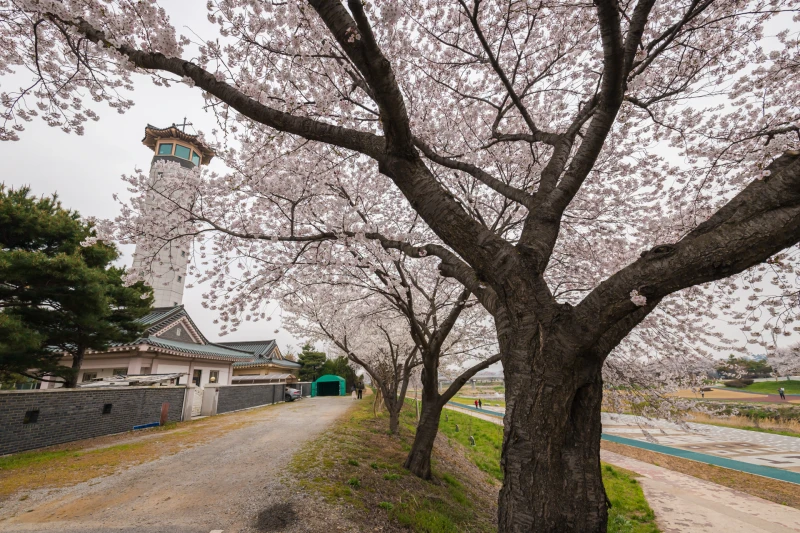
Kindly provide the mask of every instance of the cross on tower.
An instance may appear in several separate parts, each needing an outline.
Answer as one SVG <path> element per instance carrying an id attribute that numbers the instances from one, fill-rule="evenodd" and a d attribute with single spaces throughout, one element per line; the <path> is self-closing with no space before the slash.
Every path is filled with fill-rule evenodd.
<path id="1" fill-rule="evenodd" d="M 187 122 L 187 118 L 185 116 L 183 122 L 183 123 L 179 125 L 177 124 L 173 124 L 177 127 L 180 127 L 183 132 L 185 133 L 185 127 L 188 126 L 193 126 L 193 124 Z"/>

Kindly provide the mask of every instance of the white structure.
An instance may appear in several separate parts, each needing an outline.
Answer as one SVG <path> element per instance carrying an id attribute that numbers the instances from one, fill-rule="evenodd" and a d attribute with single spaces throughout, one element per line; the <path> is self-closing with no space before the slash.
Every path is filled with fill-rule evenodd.
<path id="1" fill-rule="evenodd" d="M 78 383 L 90 382 L 95 379 L 120 375 L 185 374 L 175 384 L 192 384 L 201 388 L 208 384 L 230 385 L 232 381 L 234 363 L 253 361 L 254 354 L 208 341 L 197 327 L 182 305 L 156 309 L 138 321 L 147 327 L 141 338 L 130 343 L 113 344 L 103 351 L 87 351 L 78 375 Z M 43 382 L 41 388 L 61 387 L 60 383 Z M 66 366 L 72 366 L 71 356 L 65 356 L 60 363 Z"/>
<path id="2" fill-rule="evenodd" d="M 189 135 L 174 125 L 167 128 L 158 128 L 148 125 L 145 130 L 144 145 L 155 152 L 151 164 L 150 181 L 158 191 L 158 176 L 155 164 L 160 161 L 169 161 L 178 163 L 187 168 L 208 164 L 214 156 L 214 152 L 194 135 Z M 154 306 L 158 308 L 179 306 L 182 301 L 188 266 L 188 256 L 190 251 L 187 247 L 173 246 L 160 249 L 151 270 L 155 275 L 146 281 L 154 290 Z M 138 245 L 134 255 L 134 267 L 141 265 L 142 255 Z M 147 205 L 152 205 L 159 201 L 158 195 L 152 192 Z"/>

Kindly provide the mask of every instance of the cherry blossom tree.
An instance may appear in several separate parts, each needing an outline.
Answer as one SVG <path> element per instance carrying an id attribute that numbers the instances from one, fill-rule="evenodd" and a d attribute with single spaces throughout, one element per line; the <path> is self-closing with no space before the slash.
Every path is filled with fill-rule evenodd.
<path id="1" fill-rule="evenodd" d="M 343 333 L 334 336 L 335 327 L 331 323 L 346 323 L 339 326 L 340 331 L 350 327 L 368 328 L 369 321 L 360 325 L 360 318 L 378 313 L 371 307 L 357 311 L 358 319 L 348 313 L 324 308 L 325 302 L 346 298 L 350 305 L 357 301 L 373 307 L 376 300 L 385 309 L 382 313 L 384 321 L 392 317 L 407 328 L 407 334 L 415 345 L 421 366 L 419 381 L 422 391 L 422 407 L 413 443 L 405 465 L 412 473 L 426 479 L 431 477 L 431 456 L 442 410 L 446 404 L 472 376 L 500 360 L 490 318 L 473 297 L 461 285 L 439 275 L 425 263 L 402 256 L 397 259 L 386 257 L 381 248 L 364 247 L 358 251 L 350 249 L 369 268 L 340 266 L 330 271 L 325 278 L 306 279 L 298 272 L 288 295 L 281 299 L 286 302 L 285 309 L 294 315 L 290 322 L 298 333 L 308 334 L 305 324 L 312 324 L 342 350 L 347 350 L 347 336 Z M 439 368 L 442 364 L 458 368 L 452 383 L 442 394 L 439 390 Z M 352 360 L 363 359 L 346 351 Z M 366 261 L 369 251 L 374 254 L 370 261 Z M 393 355 L 388 351 L 381 356 Z M 298 298 L 302 305 L 294 303 Z"/>
<path id="2" fill-rule="evenodd" d="M 712 346 L 724 339 L 700 331 L 709 302 L 746 328 L 765 306 L 773 328 L 785 333 L 795 316 L 774 306 L 796 307 L 796 245 L 800 239 L 800 53 L 797 0 L 683 0 L 675 2 L 600 0 L 583 4 L 556 0 L 532 4 L 498 0 L 296 1 L 277 3 L 211 1 L 209 16 L 220 34 L 201 43 L 177 36 L 166 12 L 154 3 L 19 0 L 0 11 L 4 51 L 0 73 L 26 69 L 33 75 L 30 86 L 3 92 L 3 139 L 17 139 L 26 122 L 40 116 L 53 126 L 80 133 L 86 121 L 97 117 L 96 102 L 124 111 L 132 104 L 125 96 L 137 73 L 147 73 L 157 84 L 186 83 L 202 91 L 221 126 L 213 135 L 231 172 L 222 176 L 165 171 L 164 199 L 172 202 L 171 218 L 144 215 L 142 195 L 124 212 L 114 234 L 143 235 L 160 247 L 176 240 L 194 241 L 200 278 L 210 282 L 207 304 L 218 309 L 224 326 L 259 317 L 259 305 L 300 266 L 321 273 L 342 261 L 358 262 L 348 248 L 379 245 L 388 256 L 437 261 L 440 275 L 457 280 L 493 317 L 506 379 L 507 406 L 502 461 L 505 476 L 499 502 L 499 531 L 605 531 L 608 510 L 598 463 L 604 362 L 674 326 Z M 766 283 L 779 288 L 778 302 L 752 301 L 743 312 L 731 306 L 746 289 L 758 296 Z M 144 192 L 146 176 L 128 177 Z"/>
<path id="3" fill-rule="evenodd" d="M 795 344 L 777 349 L 767 355 L 767 361 L 773 370 L 773 374 L 776 378 L 796 375 L 800 373 L 800 344 Z"/>
<path id="4" fill-rule="evenodd" d="M 394 434 L 398 433 L 400 416 L 413 370 L 421 364 L 418 348 L 397 316 L 386 308 L 383 301 L 362 291 L 338 286 L 334 293 L 332 287 L 316 285 L 295 293 L 286 303 L 288 314 L 286 318 L 291 330 L 300 335 L 333 343 L 337 350 L 366 371 L 379 390 L 382 401 L 389 414 L 389 432 Z"/>

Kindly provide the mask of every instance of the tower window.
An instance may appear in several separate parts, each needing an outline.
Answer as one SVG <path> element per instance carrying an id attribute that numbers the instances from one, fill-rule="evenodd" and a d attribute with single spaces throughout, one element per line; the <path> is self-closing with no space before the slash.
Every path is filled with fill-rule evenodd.
<path id="1" fill-rule="evenodd" d="M 185 159 L 189 160 L 190 159 L 191 151 L 189 148 L 181 145 L 176 145 L 175 148 L 175 156 Z"/>
<path id="2" fill-rule="evenodd" d="M 200 157 L 197 153 L 193 152 L 192 155 L 192 161 L 195 165 L 199 165 L 200 163 Z"/>
<path id="3" fill-rule="evenodd" d="M 171 155 L 172 153 L 173 144 L 171 143 L 163 143 L 159 145 L 158 151 L 158 155 Z"/>

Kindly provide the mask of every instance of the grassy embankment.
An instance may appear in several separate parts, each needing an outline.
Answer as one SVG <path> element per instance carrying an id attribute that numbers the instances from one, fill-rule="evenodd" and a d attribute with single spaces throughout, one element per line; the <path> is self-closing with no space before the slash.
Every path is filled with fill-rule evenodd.
<path id="1" fill-rule="evenodd" d="M 503 427 L 449 410 L 442 420 L 441 431 L 448 440 L 438 443 L 433 463 L 433 481 L 422 481 L 401 467 L 413 439 L 415 415 L 412 405 L 403 411 L 399 436 L 388 436 L 386 415 L 373 418 L 369 404 L 359 404 L 330 433 L 299 450 L 289 467 L 292 478 L 304 488 L 324 495 L 329 503 L 345 505 L 366 529 L 382 528 L 390 530 L 398 527 L 426 533 L 495 532 L 496 500 L 502 474 L 499 466 Z M 604 464 L 603 475 L 612 505 L 608 531 L 612 533 L 657 533 L 654 518 L 635 479 L 627 472 Z M 474 447 L 469 442 L 470 434 L 477 440 Z M 454 431 L 457 423 L 460 431 Z"/>
<path id="2" fill-rule="evenodd" d="M 769 380 L 771 381 L 757 382 L 752 384 L 742 389 L 748 392 L 771 394 L 777 394 L 779 388 L 784 387 L 786 394 L 796 394 L 800 395 L 800 381 L 794 380 L 783 380 L 777 381 Z"/>
<path id="3" fill-rule="evenodd" d="M 506 407 L 506 403 L 504 399 L 481 398 L 481 401 L 484 407 L 485 406 Z M 472 407 L 474 407 L 474 402 L 475 398 L 464 397 L 459 395 L 455 395 L 451 401 Z"/>
<path id="4" fill-rule="evenodd" d="M 603 463 L 603 480 L 612 506 L 609 512 L 608 533 L 653 533 L 658 532 L 653 512 L 647 503 L 634 473 Z M 499 464 L 503 427 L 460 412 L 448 411 L 440 424 L 440 431 L 452 442 L 456 442 L 462 445 L 471 461 L 488 474 L 498 480 L 503 479 Z M 469 439 L 470 435 L 476 440 L 473 447 Z"/>

